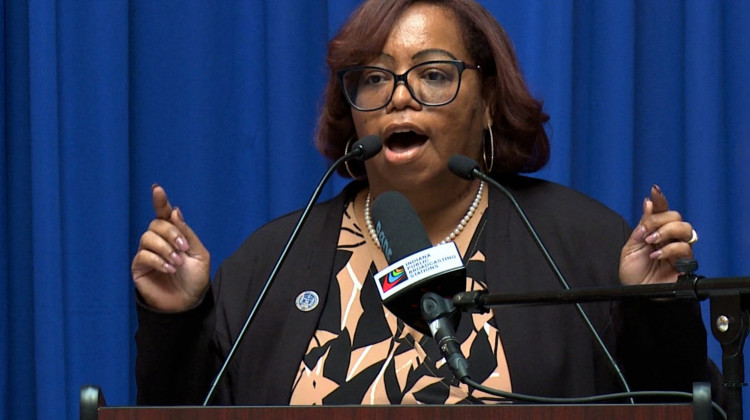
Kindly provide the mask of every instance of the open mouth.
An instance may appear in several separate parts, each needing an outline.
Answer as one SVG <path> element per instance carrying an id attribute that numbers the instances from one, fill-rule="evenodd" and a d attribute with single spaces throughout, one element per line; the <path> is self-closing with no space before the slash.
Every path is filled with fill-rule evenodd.
<path id="1" fill-rule="evenodd" d="M 399 152 L 407 150 L 411 148 L 419 146 L 425 143 L 428 139 L 427 135 L 420 134 L 413 131 L 407 131 L 403 132 L 397 132 L 388 137 L 384 145 L 389 149 L 395 152 Z"/>

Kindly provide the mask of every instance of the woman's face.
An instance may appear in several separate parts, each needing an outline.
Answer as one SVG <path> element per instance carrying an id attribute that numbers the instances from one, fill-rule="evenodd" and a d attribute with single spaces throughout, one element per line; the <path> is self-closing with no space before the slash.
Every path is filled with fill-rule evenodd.
<path id="1" fill-rule="evenodd" d="M 458 179 L 447 170 L 447 163 L 452 154 L 463 154 L 478 160 L 481 156 L 483 131 L 489 120 L 490 113 L 481 93 L 481 76 L 478 70 L 466 69 L 461 76 L 461 85 L 456 97 L 450 104 L 435 107 L 422 105 L 413 98 L 404 84 L 398 84 L 391 101 L 385 108 L 375 111 L 363 112 L 352 109 L 353 120 L 359 137 L 371 134 L 380 135 L 384 145 L 382 152 L 366 162 L 367 172 L 371 187 L 378 193 L 388 190 L 408 191 Z M 475 64 L 465 48 L 457 20 L 452 12 L 435 5 L 417 4 L 408 8 L 395 25 L 388 38 L 379 57 L 368 64 L 389 69 L 400 75 L 417 64 L 433 60 L 458 60 L 471 64 Z"/>

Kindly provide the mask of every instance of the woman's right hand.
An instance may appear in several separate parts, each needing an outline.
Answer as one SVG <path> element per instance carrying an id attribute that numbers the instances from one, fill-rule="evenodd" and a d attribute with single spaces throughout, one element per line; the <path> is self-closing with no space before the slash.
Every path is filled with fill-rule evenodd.
<path id="1" fill-rule="evenodd" d="M 172 208 L 168 200 L 165 190 L 160 186 L 155 184 L 152 188 L 152 197 L 156 218 L 152 220 L 147 231 L 141 237 L 138 250 L 132 262 L 131 269 L 133 280 L 138 291 L 149 306 L 160 311 L 175 312 L 187 310 L 195 306 L 203 296 L 210 283 L 210 255 L 197 236 L 185 222 L 179 208 Z"/>

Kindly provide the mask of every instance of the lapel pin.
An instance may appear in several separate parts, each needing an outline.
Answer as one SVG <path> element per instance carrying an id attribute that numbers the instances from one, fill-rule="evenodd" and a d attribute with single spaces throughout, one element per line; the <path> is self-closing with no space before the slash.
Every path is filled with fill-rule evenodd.
<path id="1" fill-rule="evenodd" d="M 311 311 L 317 307 L 319 302 L 319 298 L 318 294 L 314 291 L 304 291 L 298 295 L 295 301 L 296 306 L 300 311 L 307 312 Z"/>

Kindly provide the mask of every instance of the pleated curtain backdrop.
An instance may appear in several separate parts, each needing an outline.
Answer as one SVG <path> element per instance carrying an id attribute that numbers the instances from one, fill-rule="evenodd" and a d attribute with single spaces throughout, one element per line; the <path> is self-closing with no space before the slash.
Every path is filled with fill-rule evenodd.
<path id="1" fill-rule="evenodd" d="M 2 52 L 0 56 L 2 159 L 0 163 L 0 276 L 0 338 L 0 418 L 77 419 L 79 388 L 85 384 L 101 384 L 111 405 L 134 404 L 134 305 L 129 266 L 141 233 L 151 219 L 150 186 L 161 183 L 212 252 L 212 270 L 253 230 L 274 217 L 304 205 L 327 165 L 311 144 L 326 73 L 324 62 L 326 44 L 358 1 L 288 0 L 262 1 L 58 0 L 0 0 Z M 653 183 L 661 185 L 671 202 L 701 233 L 696 249 L 701 274 L 711 277 L 750 275 L 750 24 L 750 3 L 743 0 L 599 1 L 483 1 L 485 5 L 510 32 L 533 93 L 543 100 L 551 118 L 552 160 L 538 176 L 560 182 L 595 197 L 636 224 L 644 197 Z M 333 196 L 347 181 L 337 178 L 326 187 L 324 197 Z M 720 349 L 710 336 L 711 356 L 720 363 Z"/>

